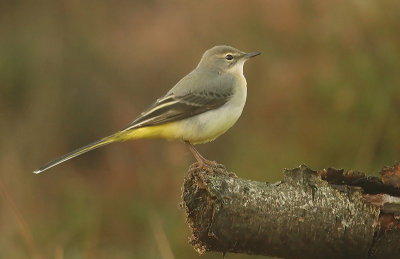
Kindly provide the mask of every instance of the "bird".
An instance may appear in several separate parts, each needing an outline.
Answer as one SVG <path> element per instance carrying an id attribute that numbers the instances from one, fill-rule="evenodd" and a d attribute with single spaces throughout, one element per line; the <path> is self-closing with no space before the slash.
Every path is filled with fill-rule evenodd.
<path id="1" fill-rule="evenodd" d="M 247 83 L 243 73 L 244 63 L 251 58 L 261 54 L 261 52 L 251 52 L 247 53 L 226 45 L 212 47 L 204 52 L 196 68 L 184 77 L 163 96 L 157 100 L 123 129 L 113 134 L 96 141 L 88 145 L 81 147 L 50 162 L 37 169 L 32 173 L 38 174 L 68 160 L 87 152 L 112 143 L 138 139 L 155 138 L 181 140 L 186 143 L 197 161 L 200 168 L 209 166 L 215 163 L 204 158 L 193 145 L 211 142 L 224 133 L 234 125 L 241 115 L 246 102 L 247 92 Z"/>

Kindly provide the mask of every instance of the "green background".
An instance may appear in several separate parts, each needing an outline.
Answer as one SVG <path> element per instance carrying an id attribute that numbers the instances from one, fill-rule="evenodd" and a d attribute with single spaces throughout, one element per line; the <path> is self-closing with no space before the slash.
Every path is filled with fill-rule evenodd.
<path id="1" fill-rule="evenodd" d="M 214 142 L 198 147 L 205 157 L 223 163 L 242 178 L 273 182 L 282 179 L 282 169 L 294 167 L 304 163 L 314 169 L 330 167 L 359 170 L 375 175 L 385 165 L 392 165 L 400 156 L 400 1 L 238 1 L 65 1 L 26 1 L 0 1 L 0 258 L 168 258 L 171 253 L 177 258 L 198 257 L 187 241 L 190 234 L 182 211 L 179 207 L 182 181 L 188 167 L 195 160 L 183 143 L 160 140 L 142 140 L 112 145 L 92 152 L 36 176 L 30 172 L 56 157 L 122 128 L 196 66 L 203 52 L 214 45 L 227 44 L 245 51 L 261 51 L 262 55 L 245 64 L 245 73 L 248 84 L 248 100 L 242 116 L 232 129 Z M 207 254 L 201 258 L 221 258 L 221 254 Z M 229 254 L 227 258 L 241 258 L 246 256 Z"/>

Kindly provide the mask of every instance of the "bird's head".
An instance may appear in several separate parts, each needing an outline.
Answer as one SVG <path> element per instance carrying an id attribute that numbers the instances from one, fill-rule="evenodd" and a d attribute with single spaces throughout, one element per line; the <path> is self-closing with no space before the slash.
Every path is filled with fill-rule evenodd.
<path id="1" fill-rule="evenodd" d="M 254 52 L 246 53 L 239 50 L 230 46 L 215 46 L 204 53 L 198 67 L 204 68 L 215 69 L 219 71 L 234 73 L 239 73 L 243 74 L 243 66 L 246 61 L 251 58 L 261 54 L 261 52 Z"/>

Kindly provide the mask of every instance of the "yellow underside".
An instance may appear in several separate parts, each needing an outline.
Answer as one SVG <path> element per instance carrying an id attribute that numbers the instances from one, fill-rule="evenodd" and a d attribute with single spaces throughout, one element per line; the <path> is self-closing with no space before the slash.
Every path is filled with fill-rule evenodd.
<path id="1" fill-rule="evenodd" d="M 165 124 L 134 129 L 126 131 L 122 131 L 115 134 L 106 138 L 104 142 L 109 143 L 116 142 L 120 142 L 130 140 L 150 138 L 159 138 L 173 140 L 173 139 L 186 140 L 193 144 L 197 144 L 206 143 L 212 141 L 217 137 L 225 132 L 231 127 L 218 128 L 218 127 L 212 130 L 199 132 L 196 127 L 191 127 L 186 124 L 183 124 L 179 122 L 171 122 Z"/>
<path id="2" fill-rule="evenodd" d="M 124 141 L 137 139 L 150 138 L 155 138 L 176 139 L 177 137 L 176 132 L 176 124 L 174 123 L 168 123 L 160 125 L 140 128 L 119 132 L 109 138 L 112 142 L 117 141 Z"/>

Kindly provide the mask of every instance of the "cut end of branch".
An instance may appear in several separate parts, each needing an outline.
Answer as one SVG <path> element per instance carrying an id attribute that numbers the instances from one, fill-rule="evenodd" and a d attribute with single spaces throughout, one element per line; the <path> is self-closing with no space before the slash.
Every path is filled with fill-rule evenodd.
<path id="1" fill-rule="evenodd" d="M 208 170 L 198 168 L 196 164 L 192 164 L 185 178 L 182 195 L 183 202 L 180 206 L 185 210 L 187 218 L 187 222 L 192 232 L 189 242 L 200 255 L 212 249 L 206 245 L 213 242 L 214 237 L 212 233 L 210 233 L 210 225 L 212 221 L 214 210 L 214 203 L 212 202 L 216 198 L 209 192 L 209 186 L 211 183 L 209 179 L 214 177 L 231 178 L 237 178 L 236 174 L 227 172 L 225 166 L 217 164 L 212 168 L 208 168 Z"/>

